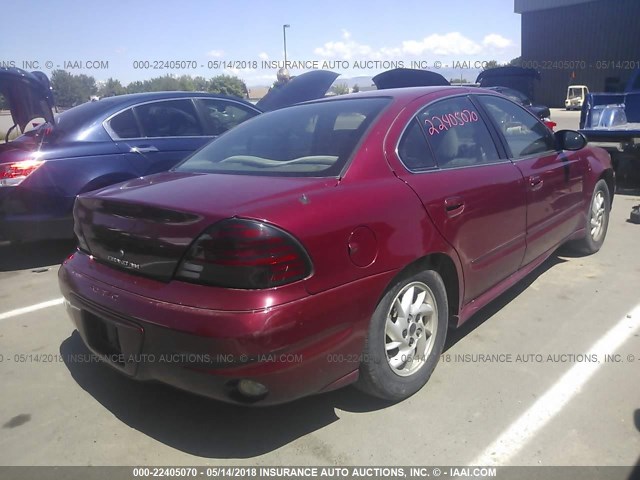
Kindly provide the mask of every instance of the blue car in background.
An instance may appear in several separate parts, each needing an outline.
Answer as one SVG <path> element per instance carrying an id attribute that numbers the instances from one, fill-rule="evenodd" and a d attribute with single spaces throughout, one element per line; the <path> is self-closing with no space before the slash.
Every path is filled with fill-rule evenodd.
<path id="1" fill-rule="evenodd" d="M 72 207 L 78 194 L 127 180 L 168 170 L 217 136 L 260 113 L 323 96 L 338 75 L 328 71 L 314 71 L 294 78 L 284 87 L 271 92 L 255 105 L 235 97 L 195 92 L 161 92 L 121 95 L 83 104 L 55 116 L 53 112 L 54 101 L 48 79 L 42 72 L 28 72 L 15 68 L 0 68 L 0 91 L 10 107 L 14 128 L 23 132 L 37 118 L 42 124 L 10 142 L 8 132 L 4 143 L 0 143 L 0 244 L 73 237 Z"/>

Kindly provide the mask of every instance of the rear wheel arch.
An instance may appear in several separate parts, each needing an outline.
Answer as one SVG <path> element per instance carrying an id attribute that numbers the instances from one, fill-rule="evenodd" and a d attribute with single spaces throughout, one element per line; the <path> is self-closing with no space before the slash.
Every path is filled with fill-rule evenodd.
<path id="1" fill-rule="evenodd" d="M 447 254 L 441 253 L 431 253 L 415 260 L 402 269 L 389 283 L 382 293 L 381 298 L 401 279 L 409 277 L 419 272 L 423 271 L 432 270 L 438 273 L 442 279 L 445 286 L 449 309 L 449 327 L 457 327 L 460 302 L 460 276 L 454 262 Z"/>
<path id="2" fill-rule="evenodd" d="M 611 209 L 613 201 L 615 189 L 615 178 L 614 173 L 612 169 L 606 169 L 600 176 L 598 180 L 604 180 L 606 183 L 609 190 L 609 198 L 610 202 L 609 206 Z"/>
<path id="3" fill-rule="evenodd" d="M 111 173 L 94 178 L 84 185 L 80 190 L 78 194 L 84 193 L 102 188 L 111 185 L 125 181 L 130 180 L 136 177 L 130 173 L 124 172 L 119 172 L 117 173 Z"/>

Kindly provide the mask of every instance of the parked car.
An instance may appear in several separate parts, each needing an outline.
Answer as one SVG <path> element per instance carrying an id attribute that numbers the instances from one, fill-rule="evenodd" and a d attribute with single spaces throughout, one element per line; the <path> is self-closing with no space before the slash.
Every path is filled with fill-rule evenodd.
<path id="1" fill-rule="evenodd" d="M 15 68 L 0 68 L 0 91 L 10 105 L 14 126 L 24 132 L 34 118 L 42 119 L 43 125 L 9 142 L 0 145 L 0 243 L 73 237 L 72 206 L 78 194 L 130 179 L 168 170 L 213 138 L 262 112 L 322 96 L 337 76 L 331 72 L 317 71 L 297 77 L 277 93 L 271 93 L 255 106 L 241 99 L 227 96 L 192 92 L 159 92 L 122 95 L 85 103 L 54 117 L 52 109 L 54 103 L 47 76 L 40 72 L 31 73 Z"/>
<path id="2" fill-rule="evenodd" d="M 550 111 L 549 107 L 541 105 L 536 105 L 523 93 L 517 90 L 506 87 L 497 86 L 493 87 L 487 87 L 487 89 L 500 93 L 515 102 L 525 107 L 535 115 L 544 121 L 550 120 Z"/>
<path id="3" fill-rule="evenodd" d="M 542 120 L 552 131 L 557 124 L 550 119 L 550 109 L 546 106 L 534 104 L 531 99 L 534 91 L 534 82 L 540 80 L 540 74 L 538 70 L 512 66 L 505 66 L 483 70 L 477 77 L 476 82 L 479 86 L 496 91 L 508 97 L 512 100 L 528 109 Z"/>
<path id="4" fill-rule="evenodd" d="M 529 98 L 534 99 L 535 84 L 542 78 L 540 72 L 534 69 L 514 66 L 505 66 L 503 67 L 491 68 L 481 71 L 476 78 L 476 83 L 483 87 L 494 87 L 498 86 L 507 87 L 518 91 L 525 95 Z"/>
<path id="5" fill-rule="evenodd" d="M 264 405 L 279 403 L 354 383 L 369 394 L 395 401 L 411 396 L 427 382 L 439 359 L 449 327 L 456 327 L 538 266 L 566 241 L 589 254 L 599 250 L 605 239 L 613 193 L 613 174 L 609 155 L 602 149 L 588 147 L 581 133 L 565 130 L 553 133 L 527 109 L 487 89 L 457 87 L 423 87 L 363 92 L 305 103 L 255 117 L 221 136 L 169 171 L 78 196 L 74 212 L 79 248 L 59 269 L 59 282 L 70 315 L 85 345 L 114 369 L 137 380 L 151 379 L 224 401 Z"/>
<path id="6" fill-rule="evenodd" d="M 584 85 L 570 85 L 567 90 L 567 93 L 565 101 L 565 106 L 566 110 L 581 110 L 587 94 L 589 93 L 588 87 Z"/>

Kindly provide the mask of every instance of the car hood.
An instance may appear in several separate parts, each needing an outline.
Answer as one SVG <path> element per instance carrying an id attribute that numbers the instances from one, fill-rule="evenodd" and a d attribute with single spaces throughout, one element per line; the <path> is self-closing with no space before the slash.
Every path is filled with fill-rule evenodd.
<path id="1" fill-rule="evenodd" d="M 283 108 L 291 105 L 324 97 L 327 92 L 339 74 L 330 71 L 320 70 L 314 70 L 295 77 L 282 86 L 274 86 L 269 91 L 256 105 L 260 109 L 265 112 Z"/>
<path id="2" fill-rule="evenodd" d="M 36 71 L 31 73 L 18 68 L 2 68 L 0 70 L 0 92 L 8 102 L 14 124 L 23 132 L 30 121 L 36 118 L 44 118 L 47 122 L 54 123 L 53 110 L 53 95 L 48 77 L 42 72 Z"/>
<path id="3" fill-rule="evenodd" d="M 371 79 L 379 90 L 385 89 L 424 86 L 447 86 L 451 84 L 441 75 L 432 71 L 403 68 L 399 68 L 382 72 Z"/>
<path id="4" fill-rule="evenodd" d="M 477 77 L 476 82 L 482 87 L 486 87 L 501 86 L 511 88 L 521 92 L 533 100 L 533 84 L 535 80 L 540 80 L 540 74 L 537 70 L 511 66 L 504 67 L 492 68 L 481 72 Z"/>

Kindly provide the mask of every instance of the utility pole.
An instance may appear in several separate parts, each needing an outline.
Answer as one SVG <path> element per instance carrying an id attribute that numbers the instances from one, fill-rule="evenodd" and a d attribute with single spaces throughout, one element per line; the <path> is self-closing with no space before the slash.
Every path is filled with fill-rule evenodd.
<path id="1" fill-rule="evenodd" d="M 286 29 L 291 27 L 290 26 L 289 24 L 284 24 L 283 27 L 283 32 L 284 52 L 284 68 L 288 68 L 287 65 L 287 52 L 286 33 Z"/>

